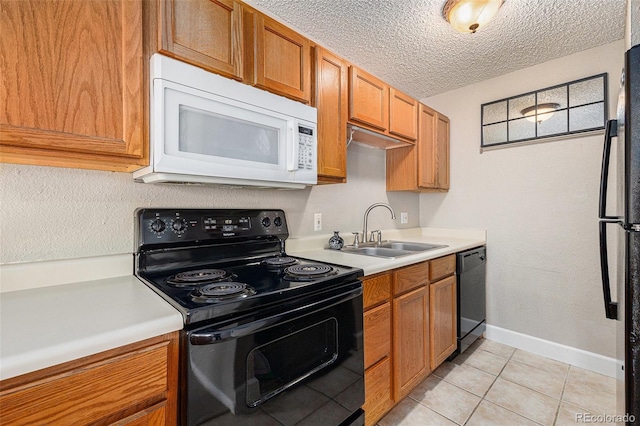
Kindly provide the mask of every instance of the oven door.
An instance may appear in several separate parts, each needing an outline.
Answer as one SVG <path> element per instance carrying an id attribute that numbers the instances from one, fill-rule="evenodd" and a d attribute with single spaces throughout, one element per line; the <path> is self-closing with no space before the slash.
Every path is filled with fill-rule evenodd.
<path id="1" fill-rule="evenodd" d="M 182 419 L 187 425 L 269 424 L 280 425 L 307 424 L 335 424 L 347 423 L 361 414 L 360 408 L 364 402 L 363 322 L 362 289 L 360 281 L 345 287 L 288 302 L 237 319 L 186 332 L 184 336 L 186 385 L 182 388 Z"/>

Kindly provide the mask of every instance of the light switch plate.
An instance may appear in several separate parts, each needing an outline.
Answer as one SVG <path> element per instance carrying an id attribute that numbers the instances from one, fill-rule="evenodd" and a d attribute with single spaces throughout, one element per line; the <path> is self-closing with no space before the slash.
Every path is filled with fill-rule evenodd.
<path id="1" fill-rule="evenodd" d="M 314 231 L 321 231 L 322 229 L 322 214 L 320 213 L 315 213 L 314 216 Z"/>
<path id="2" fill-rule="evenodd" d="M 408 212 L 401 212 L 400 216 L 401 222 L 401 224 L 407 224 L 408 222 Z"/>

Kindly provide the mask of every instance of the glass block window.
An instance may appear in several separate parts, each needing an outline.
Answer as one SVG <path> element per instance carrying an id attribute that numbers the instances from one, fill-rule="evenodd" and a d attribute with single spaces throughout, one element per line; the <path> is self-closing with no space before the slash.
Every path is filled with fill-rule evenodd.
<path id="1" fill-rule="evenodd" d="M 593 131 L 604 130 L 608 115 L 607 104 L 607 73 L 586 78 L 488 103 L 481 105 L 481 148 Z"/>

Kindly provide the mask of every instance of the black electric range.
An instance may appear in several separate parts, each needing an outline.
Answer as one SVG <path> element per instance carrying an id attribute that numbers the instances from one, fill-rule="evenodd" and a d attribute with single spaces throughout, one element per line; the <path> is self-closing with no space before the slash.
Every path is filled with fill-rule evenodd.
<path id="1" fill-rule="evenodd" d="M 135 274 L 144 282 L 182 313 L 185 325 L 180 338 L 180 424 L 189 425 L 321 424 L 334 425 L 362 425 L 364 396 L 363 308 L 361 278 L 363 270 L 289 256 L 285 250 L 285 241 L 289 234 L 283 210 L 171 209 L 137 209 L 136 214 Z"/>
<path id="2" fill-rule="evenodd" d="M 186 325 L 237 314 L 336 287 L 352 282 L 364 274 L 360 269 L 309 260 L 286 255 L 284 243 L 289 233 L 283 210 L 218 210 L 182 209 L 140 209 L 136 211 L 137 233 L 136 274 L 182 313 Z"/>

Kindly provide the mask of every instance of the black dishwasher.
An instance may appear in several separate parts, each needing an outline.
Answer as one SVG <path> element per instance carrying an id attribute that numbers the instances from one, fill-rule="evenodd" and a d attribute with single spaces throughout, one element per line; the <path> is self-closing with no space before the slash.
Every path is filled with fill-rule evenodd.
<path id="1" fill-rule="evenodd" d="M 482 246 L 462 252 L 456 253 L 457 285 L 457 349 L 449 359 L 453 359 L 457 355 L 463 352 L 478 338 L 483 334 L 486 328 L 486 298 L 485 285 L 486 263 L 486 247 Z"/>

